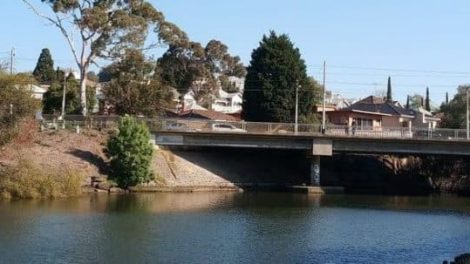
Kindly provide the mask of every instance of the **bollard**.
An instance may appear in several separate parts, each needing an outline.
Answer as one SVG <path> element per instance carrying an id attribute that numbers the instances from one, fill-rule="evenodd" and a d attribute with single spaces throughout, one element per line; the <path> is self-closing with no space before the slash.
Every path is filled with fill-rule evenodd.
<path id="1" fill-rule="evenodd" d="M 78 124 L 76 127 L 76 133 L 79 134 L 80 134 L 80 128 Z"/>

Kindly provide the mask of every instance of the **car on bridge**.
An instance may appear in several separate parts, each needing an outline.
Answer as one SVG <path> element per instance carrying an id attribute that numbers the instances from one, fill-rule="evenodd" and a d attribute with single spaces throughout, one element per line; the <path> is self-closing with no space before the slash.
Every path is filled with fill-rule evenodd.
<path id="1" fill-rule="evenodd" d="M 166 130 L 173 131 L 190 132 L 195 132 L 198 130 L 188 127 L 187 124 L 183 123 L 178 123 L 174 122 L 176 123 L 168 123 L 166 126 Z"/>
<path id="2" fill-rule="evenodd" d="M 224 132 L 241 133 L 246 133 L 247 131 L 247 130 L 239 128 L 231 124 L 223 123 L 215 123 L 210 125 L 211 129 L 211 130 L 217 132 Z"/>

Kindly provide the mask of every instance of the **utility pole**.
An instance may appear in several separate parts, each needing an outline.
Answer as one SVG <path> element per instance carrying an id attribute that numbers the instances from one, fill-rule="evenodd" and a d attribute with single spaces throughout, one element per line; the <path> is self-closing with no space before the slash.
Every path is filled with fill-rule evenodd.
<path id="1" fill-rule="evenodd" d="M 62 106 L 62 111 L 61 116 L 63 121 L 65 122 L 65 107 L 66 91 L 66 83 L 67 75 L 64 71 L 64 82 L 63 89 Z"/>
<path id="2" fill-rule="evenodd" d="M 325 87 L 326 79 L 326 61 L 324 61 L 323 68 L 323 85 L 322 83 L 323 89 L 323 98 L 322 117 L 322 133 L 324 134 L 326 130 L 326 92 L 326 85 Z"/>
<path id="3" fill-rule="evenodd" d="M 467 87 L 466 92 L 466 124 L 467 140 L 470 140 L 470 127 L 469 120 L 470 116 L 469 109 L 469 90 Z"/>
<path id="4" fill-rule="evenodd" d="M 15 53 L 15 48 L 13 48 L 11 49 L 10 58 L 10 75 L 14 74 L 13 73 L 13 70 L 14 66 L 13 68 Z"/>
<path id="5" fill-rule="evenodd" d="M 297 81 L 295 95 L 295 124 L 294 131 L 296 135 L 298 132 L 298 108 L 299 100 L 298 95 L 300 83 L 299 85 Z"/>

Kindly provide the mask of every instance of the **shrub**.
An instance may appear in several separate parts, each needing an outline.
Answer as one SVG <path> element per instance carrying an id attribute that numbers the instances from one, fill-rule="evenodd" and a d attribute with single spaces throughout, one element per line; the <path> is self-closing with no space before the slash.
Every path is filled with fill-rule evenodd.
<path id="1" fill-rule="evenodd" d="M 0 175 L 0 197 L 9 198 L 32 199 L 77 196 L 81 194 L 81 188 L 83 177 L 80 173 L 67 169 L 56 171 L 45 171 L 29 160 L 20 158 L 17 165 L 8 168 Z"/>
<path id="2" fill-rule="evenodd" d="M 110 159 L 112 174 L 111 178 L 116 181 L 121 188 L 126 188 L 141 183 L 147 182 L 153 179 L 153 175 L 151 171 L 150 166 L 153 154 L 153 147 L 150 141 L 150 134 L 145 124 L 137 121 L 133 117 L 126 116 L 121 119 L 118 129 L 119 131 L 116 136 L 112 137 L 108 140 L 106 154 Z"/>

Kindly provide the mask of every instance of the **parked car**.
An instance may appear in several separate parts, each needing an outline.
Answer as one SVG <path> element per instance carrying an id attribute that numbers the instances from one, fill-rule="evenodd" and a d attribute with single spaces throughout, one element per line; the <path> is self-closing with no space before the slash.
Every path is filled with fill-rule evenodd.
<path id="1" fill-rule="evenodd" d="M 185 124 L 183 123 L 170 123 L 166 125 L 166 129 L 168 130 L 175 131 L 179 131 L 192 132 L 196 131 L 196 130 L 189 127 Z"/>
<path id="2" fill-rule="evenodd" d="M 247 131 L 248 130 L 238 128 L 231 124 L 219 123 L 213 123 L 215 124 L 211 124 L 211 130 L 213 131 L 220 132 L 224 132 L 241 133 L 246 133 Z"/>

